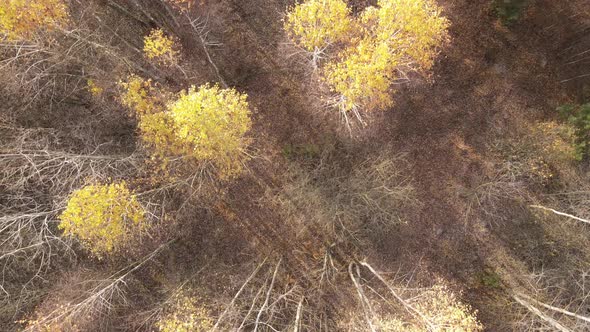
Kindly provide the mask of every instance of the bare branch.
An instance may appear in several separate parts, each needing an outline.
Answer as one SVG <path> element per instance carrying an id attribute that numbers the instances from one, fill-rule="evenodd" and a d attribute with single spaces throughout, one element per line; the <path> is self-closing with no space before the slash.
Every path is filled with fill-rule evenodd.
<path id="1" fill-rule="evenodd" d="M 528 302 L 516 295 L 512 297 L 520 304 L 526 308 L 531 312 L 549 324 L 556 329 L 562 332 L 574 332 L 568 328 L 567 328 L 552 318 L 546 315 L 539 310 Z"/>
<path id="2" fill-rule="evenodd" d="M 530 207 L 540 209 L 547 211 L 549 211 L 557 215 L 568 217 L 568 218 L 583 222 L 589 224 L 590 224 L 590 220 L 585 219 L 569 214 L 558 211 L 554 209 L 549 208 L 539 205 L 530 205 Z"/>
<path id="3" fill-rule="evenodd" d="M 212 331 L 213 331 L 217 330 L 224 317 L 233 306 L 236 301 L 244 290 L 247 285 L 256 275 L 260 269 L 265 263 L 267 259 L 268 258 L 265 258 L 262 263 L 260 263 L 242 285 L 238 291 L 228 305 L 224 311 L 220 315 L 212 329 Z"/>

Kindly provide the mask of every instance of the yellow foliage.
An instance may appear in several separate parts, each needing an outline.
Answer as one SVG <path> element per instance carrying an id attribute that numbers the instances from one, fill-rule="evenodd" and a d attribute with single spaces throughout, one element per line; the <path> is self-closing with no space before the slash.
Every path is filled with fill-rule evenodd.
<path id="1" fill-rule="evenodd" d="M 242 151 L 247 142 L 244 136 L 251 126 L 250 113 L 246 95 L 238 93 L 235 89 L 221 89 L 217 86 L 204 85 L 198 89 L 191 87 L 188 92 L 182 92 L 179 99 L 169 105 L 169 113 L 176 129 L 174 133 L 177 141 L 187 155 L 191 155 L 199 160 L 210 160 L 225 172 L 232 173 L 239 170 Z"/>
<path id="2" fill-rule="evenodd" d="M 309 51 L 314 51 L 322 48 L 332 43 L 338 42 L 346 38 L 351 28 L 352 20 L 350 16 L 350 10 L 344 1 L 340 0 L 311 0 L 295 6 L 288 12 L 285 22 L 285 29 L 291 38 L 297 41 L 298 44 Z"/>
<path id="3" fill-rule="evenodd" d="M 560 124 L 554 121 L 542 122 L 532 128 L 532 133 L 539 143 L 539 148 L 543 154 L 545 156 L 556 164 L 565 164 L 575 162 L 576 158 L 575 140 L 574 129 L 570 126 L 566 124 Z"/>
<path id="4" fill-rule="evenodd" d="M 126 82 L 120 83 L 124 90 L 121 97 L 123 104 L 134 110 L 138 118 L 138 125 L 143 141 L 153 148 L 156 155 L 166 160 L 167 156 L 185 156 L 201 162 L 211 162 L 217 169 L 219 174 L 222 178 L 231 177 L 239 174 L 242 168 L 241 164 L 244 160 L 243 148 L 248 144 L 248 139 L 244 136 L 251 126 L 250 113 L 246 95 L 238 93 L 235 89 L 222 89 L 217 86 L 205 85 L 198 88 L 192 87 L 187 91 L 182 91 L 176 100 L 163 106 L 162 97 L 158 97 L 149 80 L 144 80 L 136 76 L 131 76 Z"/>
<path id="5" fill-rule="evenodd" d="M 87 82 L 87 88 L 88 92 L 90 92 L 92 96 L 96 97 L 101 95 L 103 93 L 104 89 L 96 84 L 96 82 L 92 79 L 88 79 Z"/>
<path id="6" fill-rule="evenodd" d="M 184 294 L 179 294 L 174 298 L 172 303 L 165 309 L 164 314 L 156 323 L 156 326 L 160 332 L 191 332 L 210 331 L 213 326 L 213 322 L 210 316 L 210 312 L 204 307 L 199 304 L 197 298 L 188 296 Z"/>
<path id="7" fill-rule="evenodd" d="M 460 302 L 456 295 L 450 291 L 447 287 L 438 285 L 432 288 L 425 296 L 422 300 L 415 304 L 415 308 L 420 312 L 425 313 L 431 323 L 435 326 L 445 327 L 445 330 L 459 332 L 471 332 L 482 331 L 483 327 L 479 322 L 471 307 Z"/>
<path id="8" fill-rule="evenodd" d="M 66 24 L 68 19 L 67 5 L 62 0 L 4 0 L 0 2 L 0 34 L 3 34 L 12 40 L 29 38 L 37 31 L 42 29 L 53 30 Z"/>
<path id="9" fill-rule="evenodd" d="M 106 185 L 88 185 L 72 193 L 67 204 L 66 208 L 60 216 L 61 221 L 59 228 L 64 231 L 65 235 L 77 237 L 89 250 L 99 257 L 105 254 L 109 254 L 121 248 L 130 237 L 145 227 L 145 220 L 144 211 L 136 197 L 128 188 L 125 182 L 120 182 Z"/>
<path id="10" fill-rule="evenodd" d="M 392 51 L 386 42 L 377 43 L 369 39 L 364 39 L 356 47 L 352 47 L 343 53 L 341 62 L 327 63 L 324 75 L 332 90 L 339 95 L 338 105 L 342 111 L 349 111 L 362 107 L 367 110 L 382 109 L 391 106 L 393 102 L 389 90 L 395 74 L 393 69 L 400 60 L 400 56 Z"/>
<path id="11" fill-rule="evenodd" d="M 147 80 L 135 75 L 130 75 L 125 82 L 121 81 L 119 84 L 123 90 L 121 97 L 121 102 L 134 111 L 134 115 L 140 117 L 147 114 L 151 114 L 162 111 L 165 106 L 160 95 L 158 97 L 158 92 L 152 85 L 152 80 Z"/>
<path id="12" fill-rule="evenodd" d="M 444 286 L 436 286 L 415 298 L 416 302 L 412 304 L 414 308 L 423 314 L 425 319 L 433 326 L 435 331 L 472 332 L 482 331 L 483 327 L 478 321 L 470 307 L 460 302 L 453 293 Z M 423 332 L 432 331 L 428 327 L 424 319 L 412 322 L 405 322 L 395 317 L 388 316 L 377 320 L 375 324 L 379 331 L 388 332 Z"/>
<path id="13" fill-rule="evenodd" d="M 167 0 L 170 4 L 183 11 L 190 10 L 191 8 L 194 4 L 195 0 Z"/>
<path id="14" fill-rule="evenodd" d="M 148 36 L 144 37 L 144 52 L 147 58 L 151 60 L 155 60 L 163 64 L 175 64 L 179 55 L 178 46 L 174 39 L 164 34 L 163 30 L 159 29 L 153 29 Z"/>
<path id="15" fill-rule="evenodd" d="M 426 329 L 420 326 L 402 321 L 396 318 L 387 318 L 385 319 L 380 319 L 375 322 L 375 326 L 379 331 L 388 332 L 426 332 Z"/>
<path id="16" fill-rule="evenodd" d="M 69 308 L 63 305 L 61 305 L 55 310 L 57 314 L 64 314 L 65 318 L 61 318 L 61 319 L 57 321 L 44 319 L 44 317 L 39 317 L 36 319 L 19 321 L 26 325 L 25 331 L 46 332 L 81 332 L 82 330 L 73 320 L 72 318 L 68 317 L 66 312 Z"/>
<path id="17" fill-rule="evenodd" d="M 342 111 L 383 109 L 392 105 L 391 88 L 396 81 L 407 80 L 406 73 L 414 71 L 425 72 L 431 69 L 439 48 L 447 39 L 448 20 L 441 16 L 440 10 L 432 0 L 379 0 L 376 7 L 369 6 L 356 18 L 351 18 L 346 4 L 340 1 L 329 1 L 311 0 L 292 9 L 288 14 L 286 28 L 289 36 L 308 49 L 319 47 L 333 40 L 346 41 L 343 50 L 324 67 L 323 74 L 325 80 L 338 97 L 337 104 Z M 322 13 L 328 18 L 320 19 L 316 18 L 317 13 Z M 350 27 L 355 27 L 353 32 Z"/>
<path id="18" fill-rule="evenodd" d="M 431 0 L 379 0 L 377 8 L 369 7 L 362 15 L 363 23 L 375 22 L 365 28 L 370 32 L 371 38 L 378 43 L 383 42 L 387 43 L 393 52 L 402 55 L 404 61 L 403 65 L 416 70 L 427 70 L 431 69 L 435 57 L 438 53 L 438 47 L 447 40 L 448 36 L 446 31 L 449 24 L 448 20 L 441 16 L 441 9 Z M 401 66 L 401 63 L 396 63 L 395 67 Z"/>

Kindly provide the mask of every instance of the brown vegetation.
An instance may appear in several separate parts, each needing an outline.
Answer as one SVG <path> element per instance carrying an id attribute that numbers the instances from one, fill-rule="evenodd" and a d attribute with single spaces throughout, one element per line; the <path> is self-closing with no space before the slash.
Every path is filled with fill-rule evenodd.
<path id="1" fill-rule="evenodd" d="M 590 7 L 586 1 L 529 0 L 513 21 L 501 20 L 496 0 L 421 1 L 420 14 L 427 7 L 441 16 L 436 35 L 450 42 L 433 44 L 422 40 L 429 55 L 412 54 L 409 58 L 427 60 L 429 72 L 409 70 L 402 81 L 379 85 L 382 93 L 396 103 L 387 109 L 363 114 L 364 126 L 346 126 L 324 98 L 331 90 L 318 76 L 317 61 L 295 45 L 284 21 L 296 2 L 279 0 L 175 0 L 14 1 L 0 4 L 0 197 L 0 331 L 364 331 L 582 331 L 590 328 L 590 249 L 590 185 L 587 156 L 579 160 L 575 128 L 555 111 L 562 104 L 582 104 L 590 102 Z M 360 18 L 368 6 L 409 5 L 409 0 L 348 0 L 341 14 L 363 24 L 365 31 L 384 32 Z M 320 40 L 361 47 L 372 40 L 346 27 Z M 397 64 L 371 67 L 376 77 L 397 77 Z M 404 49 L 415 52 L 412 32 L 404 40 Z M 395 47 L 395 33 L 380 39 L 386 47 Z M 26 18 L 17 15 L 23 7 L 36 5 Z M 123 196 L 107 190 L 124 183 Z M 417 24 L 412 16 L 396 23 Z M 141 220 L 141 232 L 131 226 Z"/>

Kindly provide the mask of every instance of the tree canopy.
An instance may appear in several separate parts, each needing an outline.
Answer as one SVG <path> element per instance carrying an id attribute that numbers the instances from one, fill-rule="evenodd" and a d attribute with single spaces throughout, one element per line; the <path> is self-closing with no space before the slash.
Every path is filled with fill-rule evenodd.
<path id="1" fill-rule="evenodd" d="M 126 182 L 103 184 L 91 184 L 73 192 L 68 200 L 67 207 L 60 216 L 59 228 L 63 230 L 65 235 L 73 236 L 79 239 L 84 246 L 98 257 L 120 250 L 130 238 L 137 235 L 139 230 L 145 227 L 145 211 L 133 193 L 127 186 Z"/>
<path id="2" fill-rule="evenodd" d="M 49 30 L 55 29 L 66 24 L 68 20 L 68 9 L 63 0 L 39 0 L 35 1 L 25 0 L 5 0 L 0 3 L 0 34 L 4 34 L 9 39 L 28 39 L 37 31 L 42 29 Z"/>

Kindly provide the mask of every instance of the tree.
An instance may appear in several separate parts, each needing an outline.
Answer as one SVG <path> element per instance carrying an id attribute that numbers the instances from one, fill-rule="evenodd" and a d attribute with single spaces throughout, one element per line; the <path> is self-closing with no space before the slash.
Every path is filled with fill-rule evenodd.
<path id="1" fill-rule="evenodd" d="M 130 191 L 125 182 L 119 182 L 105 185 L 95 184 L 86 186 L 73 192 L 69 199 L 66 208 L 60 216 L 59 228 L 63 230 L 65 235 L 77 237 L 88 249 L 98 257 L 118 251 L 140 230 L 146 226 L 145 211 L 134 194 Z"/>
<path id="2" fill-rule="evenodd" d="M 66 24 L 68 20 L 68 13 L 66 4 L 61 0 L 39 0 L 35 1 L 27 0 L 5 0 L 0 3 L 0 34 L 4 34 L 7 38 L 12 40 L 29 38 L 37 31 L 41 29 L 53 30 Z"/>
<path id="3" fill-rule="evenodd" d="M 426 72 L 431 69 L 439 47 L 447 38 L 448 21 L 440 15 L 440 10 L 432 0 L 379 0 L 377 7 L 369 6 L 356 18 L 352 19 L 349 14 L 350 10 L 341 1 L 320 1 L 312 0 L 292 9 L 287 16 L 286 28 L 288 35 L 310 51 L 334 40 L 342 41 L 344 45 L 333 59 L 326 64 L 322 74 L 324 79 L 337 96 L 334 103 L 348 120 L 347 113 L 352 111 L 360 120 L 359 109 L 372 110 L 385 108 L 392 105 L 391 89 L 394 84 L 407 81 L 409 72 Z M 316 16 L 322 12 L 326 18 L 320 20 Z M 343 22 L 334 22 L 335 18 Z"/>
<path id="4" fill-rule="evenodd" d="M 375 41 L 387 43 L 395 53 L 401 53 L 410 63 L 402 63 L 411 70 L 430 70 L 439 51 L 438 47 L 448 39 L 447 30 L 449 23 L 447 19 L 441 16 L 441 10 L 433 0 L 378 0 L 378 8 L 372 7 L 367 8 L 362 16 L 363 23 Z"/>
<path id="5" fill-rule="evenodd" d="M 294 40 L 298 45 L 314 55 L 314 65 L 317 65 L 317 61 L 326 47 L 334 43 L 340 42 L 345 40 L 352 29 L 353 20 L 350 15 L 350 9 L 343 0 L 311 0 L 304 3 L 294 6 L 287 14 L 285 22 L 285 29 L 290 38 Z"/>
<path id="6" fill-rule="evenodd" d="M 223 178 L 231 177 L 240 173 L 245 156 L 243 151 L 249 141 L 245 136 L 251 126 L 250 113 L 246 95 L 238 92 L 234 89 L 223 89 L 216 85 L 204 85 L 198 88 L 193 86 L 187 91 L 181 91 L 174 101 L 168 102 L 172 97 L 163 92 L 158 97 L 158 91 L 147 81 L 132 75 L 128 82 L 120 84 L 125 90 L 122 95 L 122 102 L 134 110 L 138 118 L 138 125 L 143 141 L 152 148 L 155 155 L 166 161 L 172 156 L 181 156 L 203 163 L 211 163 L 216 169 L 219 176 Z"/>
<path id="7" fill-rule="evenodd" d="M 364 39 L 357 46 L 346 50 L 341 54 L 342 60 L 338 62 L 327 63 L 323 77 L 330 86 L 332 91 L 336 93 L 335 104 L 346 117 L 347 112 L 351 111 L 360 119 L 359 109 L 363 108 L 367 110 L 382 109 L 391 106 L 393 102 L 389 92 L 394 73 L 391 69 L 402 60 L 395 54 L 387 43 L 377 43 L 371 39 Z"/>
<path id="8" fill-rule="evenodd" d="M 176 40 L 171 37 L 165 35 L 162 29 L 153 29 L 148 36 L 144 37 L 144 46 L 143 50 L 146 57 L 151 60 L 156 60 L 158 63 L 170 65 L 176 64 L 179 53 Z"/>
<path id="9" fill-rule="evenodd" d="M 190 156 L 198 160 L 212 162 L 218 169 L 222 177 L 235 175 L 241 171 L 241 162 L 243 158 L 243 149 L 247 144 L 246 133 L 251 127 L 250 113 L 246 95 L 238 93 L 235 89 L 222 89 L 216 85 L 205 85 L 198 88 L 192 87 L 186 92 L 182 91 L 178 99 L 168 105 L 168 115 L 174 128 L 174 138 L 171 144 L 172 150 L 181 151 L 183 155 Z"/>

